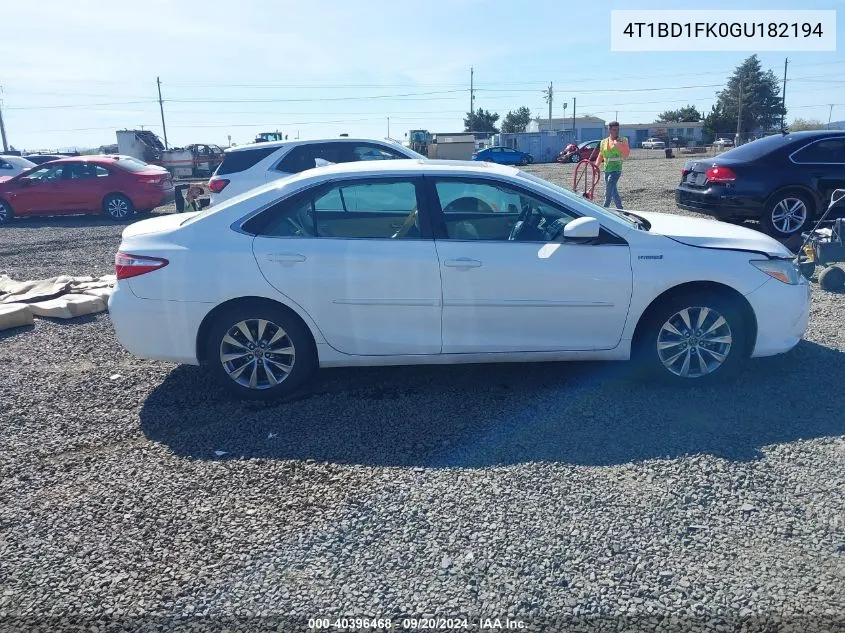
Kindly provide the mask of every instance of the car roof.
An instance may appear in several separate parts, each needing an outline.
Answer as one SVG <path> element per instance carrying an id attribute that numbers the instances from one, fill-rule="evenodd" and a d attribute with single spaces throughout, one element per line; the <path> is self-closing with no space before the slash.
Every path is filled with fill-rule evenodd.
<path id="1" fill-rule="evenodd" d="M 374 142 L 390 146 L 398 146 L 403 147 L 400 142 L 386 139 L 366 138 L 358 138 L 340 137 L 338 138 L 306 139 L 279 141 L 272 141 L 246 144 L 224 149 L 225 153 L 244 151 L 259 148 L 274 148 L 332 142 L 365 142 L 370 143 Z"/>
<path id="2" fill-rule="evenodd" d="M 276 181 L 279 187 L 301 180 L 305 180 L 310 178 L 355 175 L 382 175 L 423 172 L 433 174 L 475 175 L 479 176 L 495 174 L 516 176 L 520 170 L 515 167 L 476 161 L 413 159 L 394 159 L 385 161 L 362 161 L 346 163 L 340 163 L 309 169 L 291 177 Z"/>

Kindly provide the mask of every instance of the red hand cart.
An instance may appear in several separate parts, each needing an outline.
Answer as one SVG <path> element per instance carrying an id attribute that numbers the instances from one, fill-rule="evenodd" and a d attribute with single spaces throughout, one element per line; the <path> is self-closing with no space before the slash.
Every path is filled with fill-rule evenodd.
<path id="1" fill-rule="evenodd" d="M 577 162 L 573 178 L 573 191 L 579 194 L 579 189 L 583 189 L 580 192 L 585 199 L 593 200 L 596 186 L 600 178 L 600 172 L 596 164 L 587 159 Z"/>

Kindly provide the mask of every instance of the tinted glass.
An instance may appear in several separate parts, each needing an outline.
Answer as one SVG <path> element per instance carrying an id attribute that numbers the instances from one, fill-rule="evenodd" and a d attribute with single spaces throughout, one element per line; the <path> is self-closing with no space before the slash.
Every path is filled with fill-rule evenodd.
<path id="1" fill-rule="evenodd" d="M 351 152 L 352 156 L 351 161 L 377 160 L 381 160 L 402 159 L 406 157 L 398 152 L 374 145 L 354 145 Z"/>
<path id="2" fill-rule="evenodd" d="M 279 150 L 279 147 L 274 147 L 264 147 L 234 151 L 225 153 L 223 161 L 216 171 L 214 175 L 223 175 L 241 172 L 250 168 L 273 153 Z"/>
<path id="3" fill-rule="evenodd" d="M 150 165 L 136 160 L 122 158 L 114 162 L 117 166 L 127 171 L 134 172 L 141 172 L 150 170 Z"/>
<path id="4" fill-rule="evenodd" d="M 48 165 L 35 170 L 28 175 L 28 178 L 32 180 L 45 181 L 54 181 L 62 179 L 63 168 L 63 164 L 57 164 L 55 165 Z"/>
<path id="5" fill-rule="evenodd" d="M 315 159 L 321 159 L 331 163 L 347 162 L 343 155 L 343 143 L 313 143 L 298 146 L 292 149 L 274 169 L 288 173 L 297 173 L 314 168 L 316 164 Z"/>
<path id="6" fill-rule="evenodd" d="M 554 241 L 562 239 L 564 226 L 575 217 L 561 209 L 535 197 L 513 188 L 493 183 L 452 180 L 444 180 L 436 182 L 436 190 L 444 214 L 447 236 L 451 239 L 471 240 L 522 241 Z"/>
<path id="7" fill-rule="evenodd" d="M 95 174 L 94 173 L 93 166 L 85 163 L 72 163 L 70 164 L 66 164 L 64 170 L 64 178 L 66 179 L 75 180 L 93 178 Z"/>
<path id="8" fill-rule="evenodd" d="M 805 163 L 845 163 L 845 139 L 839 138 L 835 138 L 817 141 L 799 151 L 792 157 L 796 162 Z"/>
<path id="9" fill-rule="evenodd" d="M 773 136 L 765 137 L 731 149 L 721 154 L 719 158 L 727 158 L 741 160 L 755 160 L 773 152 L 785 146 L 786 142 L 783 136 L 778 134 Z"/>
<path id="10" fill-rule="evenodd" d="M 267 219 L 257 219 L 244 227 L 249 232 L 255 231 L 265 236 L 280 237 L 372 238 L 379 239 L 411 239 L 420 237 L 415 183 L 408 181 L 386 182 L 345 184 L 319 190 L 280 204 L 266 212 Z"/>

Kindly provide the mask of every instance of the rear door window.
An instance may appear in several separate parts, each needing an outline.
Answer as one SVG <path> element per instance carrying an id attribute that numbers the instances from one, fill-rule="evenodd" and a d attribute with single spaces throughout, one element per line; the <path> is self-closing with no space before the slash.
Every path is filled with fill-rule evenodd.
<path id="1" fill-rule="evenodd" d="M 224 175 L 238 173 L 247 170 L 280 149 L 280 148 L 271 146 L 240 150 L 225 153 L 223 161 L 215 173 L 215 175 Z"/>
<path id="2" fill-rule="evenodd" d="M 837 138 L 820 140 L 805 147 L 796 152 L 792 157 L 795 162 L 800 163 L 844 164 L 845 164 L 845 139 Z"/>
<path id="3" fill-rule="evenodd" d="M 274 169 L 287 173 L 295 174 L 316 167 L 316 158 L 332 163 L 338 163 L 349 162 L 350 159 L 345 156 L 345 143 L 329 142 L 327 143 L 314 143 L 304 144 L 293 148 L 278 164 Z"/>
<path id="4" fill-rule="evenodd" d="M 398 159 L 405 159 L 407 157 L 394 150 L 378 146 L 374 144 L 351 144 L 351 161 L 387 160 Z"/>

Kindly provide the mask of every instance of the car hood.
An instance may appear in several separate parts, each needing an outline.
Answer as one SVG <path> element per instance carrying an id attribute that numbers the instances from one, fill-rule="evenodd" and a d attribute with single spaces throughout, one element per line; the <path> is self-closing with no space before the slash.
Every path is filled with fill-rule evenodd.
<path id="1" fill-rule="evenodd" d="M 202 212 L 193 212 L 189 213 L 175 213 L 147 219 L 132 223 L 124 229 L 121 236 L 124 239 L 142 235 L 165 232 L 177 228 L 189 218 Z"/>
<path id="2" fill-rule="evenodd" d="M 649 212 L 635 212 L 651 224 L 650 232 L 660 234 L 687 245 L 704 248 L 740 250 L 763 253 L 771 257 L 792 257 L 791 251 L 778 241 L 760 232 L 747 228 L 714 220 L 669 214 Z"/>

